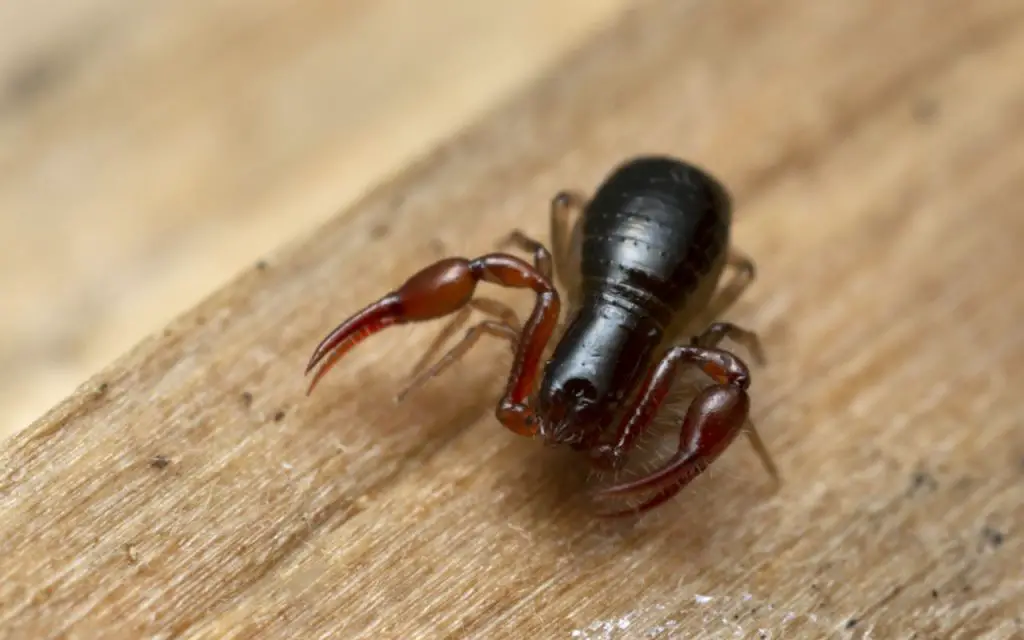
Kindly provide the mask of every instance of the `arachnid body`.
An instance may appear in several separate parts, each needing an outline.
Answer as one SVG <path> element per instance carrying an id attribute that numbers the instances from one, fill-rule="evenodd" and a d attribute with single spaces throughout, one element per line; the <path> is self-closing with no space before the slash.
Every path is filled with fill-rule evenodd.
<path id="1" fill-rule="evenodd" d="M 696 365 L 713 382 L 694 397 L 682 421 L 678 451 L 650 476 L 601 490 L 601 496 L 621 496 L 649 490 L 654 494 L 633 511 L 643 511 L 665 502 L 715 460 L 741 431 L 746 431 L 768 471 L 777 477 L 774 464 L 749 420 L 749 368 L 738 356 L 717 346 L 728 337 L 762 359 L 757 335 L 734 325 L 715 321 L 754 279 L 754 263 L 730 248 L 731 200 L 723 185 L 699 168 L 668 156 L 637 157 L 616 167 L 589 200 L 577 192 L 561 192 L 551 201 L 551 249 L 515 230 L 500 245 L 532 253 L 532 263 L 500 251 L 473 259 L 446 258 L 424 268 L 399 287 L 340 324 L 315 348 L 306 373 L 322 363 L 309 388 L 354 345 L 380 330 L 393 325 L 431 320 L 455 314 L 415 367 L 413 379 L 399 397 L 445 370 L 486 334 L 507 341 L 515 354 L 506 389 L 495 410 L 498 421 L 515 433 L 585 452 L 597 469 L 620 470 L 666 398 L 681 365 Z M 532 290 L 537 298 L 530 317 L 522 324 L 514 311 L 498 301 L 474 295 L 479 282 Z M 440 359 L 430 364 L 441 345 L 468 321 L 473 308 L 490 317 L 469 328 L 462 339 Z M 556 271 L 570 307 L 564 324 L 559 322 L 563 302 L 554 281 Z M 727 286 L 718 286 L 727 267 L 736 273 Z M 688 339 L 685 332 L 695 325 L 701 331 Z"/>

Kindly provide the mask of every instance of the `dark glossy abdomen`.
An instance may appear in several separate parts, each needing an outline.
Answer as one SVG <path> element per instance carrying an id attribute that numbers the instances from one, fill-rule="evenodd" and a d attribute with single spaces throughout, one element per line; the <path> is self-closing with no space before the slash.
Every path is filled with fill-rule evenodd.
<path id="1" fill-rule="evenodd" d="M 636 160 L 618 167 L 593 197 L 584 218 L 581 271 L 583 298 L 591 304 L 601 301 L 621 305 L 640 314 L 650 316 L 664 329 L 710 276 L 716 276 L 728 245 L 731 216 L 730 200 L 725 190 L 715 179 L 696 167 L 669 158 L 649 157 Z"/>
<path id="2" fill-rule="evenodd" d="M 593 197 L 583 218 L 580 304 L 551 356 L 540 390 L 540 407 L 558 425 L 590 425 L 602 429 L 639 382 L 655 351 L 681 314 L 699 309 L 710 297 L 722 268 L 728 245 L 731 207 L 727 193 L 719 183 L 698 168 L 667 158 L 639 158 L 617 168 Z"/>

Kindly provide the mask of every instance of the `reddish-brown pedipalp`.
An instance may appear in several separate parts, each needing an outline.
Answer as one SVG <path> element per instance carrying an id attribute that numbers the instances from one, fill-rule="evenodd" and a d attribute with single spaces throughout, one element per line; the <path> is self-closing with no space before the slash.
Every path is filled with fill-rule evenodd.
<path id="1" fill-rule="evenodd" d="M 400 288 L 368 306 L 333 330 L 316 348 L 306 369 L 307 373 L 323 361 L 323 365 L 315 374 L 307 393 L 311 392 L 322 377 L 348 350 L 371 335 L 391 325 L 433 320 L 459 311 L 471 303 L 477 284 L 484 281 L 511 288 L 532 289 L 538 295 L 533 312 L 519 335 L 509 323 L 484 322 L 473 328 L 485 327 L 495 335 L 514 341 L 518 338 L 518 348 L 506 392 L 498 406 L 497 417 L 510 430 L 521 435 L 535 435 L 538 423 L 533 410 L 526 401 L 533 388 L 544 350 L 557 325 L 560 309 L 560 300 L 556 287 L 534 267 L 511 255 L 495 253 L 472 260 L 461 258 L 447 258 L 428 266 L 413 276 Z"/>
<path id="2" fill-rule="evenodd" d="M 419 271 L 398 288 L 341 323 L 315 348 L 306 373 L 320 365 L 309 386 L 311 392 L 329 369 L 356 344 L 386 327 L 454 316 L 414 369 L 414 377 L 398 398 L 442 372 L 486 334 L 507 340 L 515 355 L 504 393 L 494 410 L 499 421 L 512 432 L 585 451 L 597 469 L 620 470 L 664 402 L 683 365 L 696 365 L 712 382 L 692 399 L 683 419 L 676 453 L 651 475 L 598 491 L 599 496 L 613 497 L 651 491 L 655 494 L 637 507 L 607 515 L 642 512 L 666 501 L 702 472 L 744 431 L 768 471 L 778 480 L 778 472 L 749 417 L 749 370 L 738 356 L 717 346 L 725 337 L 748 349 L 760 363 L 764 359 L 757 335 L 730 323 L 714 322 L 754 279 L 753 263 L 728 247 L 731 203 L 723 187 L 700 169 L 669 157 L 641 157 L 619 166 L 590 201 L 575 192 L 561 192 L 551 202 L 551 227 L 554 257 L 543 244 L 516 230 L 501 243 L 533 254 L 533 265 L 506 253 L 491 253 L 475 259 L 445 258 Z M 496 301 L 475 296 L 479 282 L 535 292 L 533 312 L 521 327 L 514 311 Z M 491 316 L 468 329 L 463 338 L 432 366 L 426 366 L 442 343 L 467 322 L 473 309 Z M 569 318 L 560 326 L 561 298 L 553 281 L 555 269 L 572 303 Z M 687 344 L 676 343 L 683 329 L 710 320 Z M 718 281 L 727 266 L 739 272 L 729 285 L 717 292 Z M 573 226 L 568 219 L 573 211 L 583 213 Z"/>

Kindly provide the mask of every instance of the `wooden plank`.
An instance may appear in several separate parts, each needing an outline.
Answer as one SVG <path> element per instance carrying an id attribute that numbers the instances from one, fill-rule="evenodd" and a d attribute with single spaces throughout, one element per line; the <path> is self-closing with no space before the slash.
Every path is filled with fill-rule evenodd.
<path id="1" fill-rule="evenodd" d="M 1024 290 L 1014 278 L 1024 237 L 1022 135 L 1024 14 L 1014 1 L 821 4 L 810 1 L 666 2 L 645 4 L 530 91 L 304 240 L 283 249 L 117 362 L 7 445 L 3 453 L 0 622 L 10 635 L 242 637 L 753 637 L 1020 637 L 1024 597 L 1024 433 L 1020 428 Z M 636 523 L 600 524 L 581 493 L 587 473 L 581 462 L 506 433 L 491 416 L 507 365 L 501 345 L 482 346 L 451 372 L 396 407 L 391 398 L 436 327 L 393 329 L 364 344 L 307 400 L 301 371 L 312 347 L 334 323 L 444 253 L 479 254 L 513 226 L 544 235 L 547 199 L 562 186 L 589 188 L 628 153 L 669 151 L 709 166 L 734 188 L 738 205 L 736 243 L 758 260 L 760 279 L 730 318 L 761 332 L 772 361 L 754 374 L 755 417 L 785 476 L 776 492 L 748 449 L 738 445 L 673 504 Z"/>
<path id="2" fill-rule="evenodd" d="M 5 3 L 0 10 L 0 286 L 4 296 L 0 333 L 0 439 L 24 427 L 103 366 L 284 241 L 310 230 L 517 90 L 623 8 L 626 0 L 526 0 L 522 2 L 442 0 L 308 1 L 286 4 L 270 0 L 140 3 L 129 0 L 56 0 L 45 4 Z"/>

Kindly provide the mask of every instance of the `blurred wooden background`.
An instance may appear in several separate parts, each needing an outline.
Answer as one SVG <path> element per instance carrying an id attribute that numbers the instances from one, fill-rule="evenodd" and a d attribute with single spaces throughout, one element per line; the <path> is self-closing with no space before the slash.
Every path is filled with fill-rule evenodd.
<path id="1" fill-rule="evenodd" d="M 74 389 L 85 378 L 273 248 L 341 210 L 356 197 L 492 107 L 626 8 L 627 0 L 527 0 L 516 2 L 448 0 L 314 1 L 224 0 L 214 1 L 56 0 L 46 3 L 0 2 L 0 317 L 0 439 L 21 428 Z"/>
<path id="2" fill-rule="evenodd" d="M 8 637 L 725 638 L 1020 638 L 1024 632 L 1024 288 L 1018 279 L 1024 235 L 1024 6 L 1016 0 L 825 3 L 814 0 L 655 0 L 583 12 L 583 3 L 516 9 L 404 3 L 271 6 L 262 3 L 68 5 L 62 21 L 12 35 L 8 88 L 2 128 L 5 286 L 14 292 L 9 395 L 30 404 L 32 390 L 74 385 L 109 353 L 154 329 L 234 272 L 239 277 L 107 367 L 0 450 L 0 633 Z M 760 278 L 728 318 L 761 332 L 771 362 L 754 373 L 753 412 L 785 478 L 777 492 L 742 442 L 661 513 L 615 526 L 594 522 L 578 460 L 506 433 L 491 413 L 508 366 L 502 345 L 488 344 L 400 407 L 389 401 L 437 326 L 395 329 L 361 346 L 307 399 L 301 371 L 314 344 L 333 324 L 441 254 L 480 254 L 513 226 L 544 236 L 548 198 L 561 187 L 592 188 L 624 155 L 655 150 L 689 157 L 719 174 L 737 195 L 736 243 L 757 260 Z"/>

